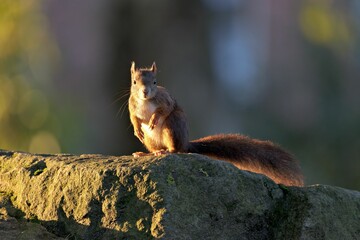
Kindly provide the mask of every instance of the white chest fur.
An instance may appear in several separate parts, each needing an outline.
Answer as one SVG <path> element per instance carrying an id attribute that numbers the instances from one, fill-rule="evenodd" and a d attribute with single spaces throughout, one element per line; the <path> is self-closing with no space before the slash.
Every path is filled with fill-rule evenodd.
<path id="1" fill-rule="evenodd" d="M 139 100 L 138 105 L 140 107 L 136 108 L 136 116 L 141 119 L 145 122 L 148 122 L 155 111 L 156 111 L 157 107 L 155 104 L 149 101 L 145 101 Z"/>
<path id="2" fill-rule="evenodd" d="M 140 100 L 142 102 L 138 102 L 138 103 L 140 107 L 136 109 L 136 114 L 141 120 L 142 118 L 141 128 L 146 138 L 150 138 L 157 141 L 161 141 L 161 132 L 163 121 L 164 119 L 161 117 L 158 122 L 154 129 L 150 129 L 149 124 L 150 119 L 152 115 L 153 115 L 157 108 L 156 104 L 152 102 L 148 101 L 144 101 Z"/>

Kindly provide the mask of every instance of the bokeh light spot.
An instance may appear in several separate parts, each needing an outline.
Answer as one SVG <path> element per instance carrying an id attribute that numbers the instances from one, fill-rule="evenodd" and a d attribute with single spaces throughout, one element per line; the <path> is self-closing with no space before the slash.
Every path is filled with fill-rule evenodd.
<path id="1" fill-rule="evenodd" d="M 322 44 L 330 42 L 332 39 L 334 34 L 332 26 L 332 22 L 331 15 L 327 13 L 325 9 L 321 7 L 317 6 L 306 6 L 302 11 L 300 17 L 300 23 L 304 34 L 309 40 L 313 42 Z"/>
<path id="2" fill-rule="evenodd" d="M 352 27 L 352 23 L 351 19 L 347 17 L 343 10 L 331 7 L 331 2 L 324 0 L 322 1 L 306 1 L 303 7 L 300 11 L 299 21 L 300 27 L 306 39 L 313 43 L 330 47 L 336 50 L 346 50 L 350 48 L 354 42 L 354 36 Z"/>
<path id="3" fill-rule="evenodd" d="M 29 147 L 29 152 L 34 153 L 60 153 L 61 149 L 60 150 L 60 145 L 57 139 L 52 133 L 45 131 L 41 131 L 37 133 L 31 138 L 31 139 Z"/>

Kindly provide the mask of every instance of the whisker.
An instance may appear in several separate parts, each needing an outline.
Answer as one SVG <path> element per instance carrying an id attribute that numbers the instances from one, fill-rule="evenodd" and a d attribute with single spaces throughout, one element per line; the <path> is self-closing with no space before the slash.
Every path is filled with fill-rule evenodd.
<path id="1" fill-rule="evenodd" d="M 121 97 L 126 96 L 130 94 L 130 90 L 128 88 L 127 90 L 123 90 L 118 92 L 114 94 L 113 98 L 119 99 L 117 98 Z"/>
<path id="2" fill-rule="evenodd" d="M 130 89 L 128 88 L 126 89 L 124 89 L 120 90 L 114 94 L 114 98 L 115 97 L 119 95 L 121 95 L 125 93 L 129 93 L 130 91 Z"/>
<path id="3" fill-rule="evenodd" d="M 120 119 L 121 118 L 125 110 L 125 109 L 128 105 L 128 101 L 125 101 L 120 107 L 116 115 L 116 119 L 121 111 Z"/>
<path id="4" fill-rule="evenodd" d="M 128 103 L 127 101 L 125 106 L 126 107 L 124 107 L 122 112 L 120 116 L 120 118 L 122 118 L 125 111 L 128 110 Z"/>
<path id="5" fill-rule="evenodd" d="M 125 94 L 119 97 L 112 102 L 112 104 L 114 104 L 124 98 L 128 96 L 130 96 L 130 91 L 129 93 L 125 93 Z"/>

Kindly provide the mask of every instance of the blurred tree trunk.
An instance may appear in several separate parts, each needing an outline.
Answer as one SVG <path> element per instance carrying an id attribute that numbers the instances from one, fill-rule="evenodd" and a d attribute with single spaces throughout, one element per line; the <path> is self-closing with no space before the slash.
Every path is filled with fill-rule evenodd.
<path id="1" fill-rule="evenodd" d="M 119 128 L 114 119 L 115 118 L 113 101 L 115 92 L 110 91 L 109 85 L 111 79 L 107 72 L 109 65 L 112 61 L 110 53 L 111 49 L 109 45 L 108 22 L 108 14 L 111 1 L 85 0 L 87 1 L 45 1 L 44 7 L 49 19 L 50 28 L 56 39 L 62 55 L 62 64 L 58 75 L 55 79 L 57 88 L 60 94 L 57 94 L 59 107 L 66 107 L 73 108 L 74 114 L 80 117 L 82 122 L 78 124 L 78 128 L 84 128 L 83 132 L 79 129 L 73 130 L 78 134 L 83 134 L 74 145 L 67 145 L 65 149 L 70 152 L 89 152 L 116 153 L 115 148 L 122 144 L 115 141 L 119 133 Z M 67 136 L 69 142 L 72 142 L 70 138 L 76 138 L 69 132 Z"/>
<path id="2" fill-rule="evenodd" d="M 135 61 L 138 66 L 150 66 L 155 60 L 159 68 L 158 79 L 159 84 L 167 88 L 185 110 L 192 125 L 191 135 L 196 135 L 204 125 L 202 121 L 205 113 L 211 110 L 210 103 L 212 99 L 211 93 L 212 79 L 208 59 L 209 51 L 207 43 L 207 10 L 201 4 L 200 0 L 192 1 L 191 8 L 188 3 L 180 0 L 174 1 L 124 1 L 114 2 L 110 16 L 111 30 L 110 44 L 113 48 L 110 73 L 112 82 L 110 83 L 113 89 L 128 89 L 130 85 L 130 62 Z M 121 119 L 121 142 L 131 142 L 130 152 L 141 149 L 141 144 L 133 137 L 132 128 L 127 128 L 130 124 L 126 110 Z M 122 151 L 129 151 L 129 147 L 125 149 Z M 124 99 L 118 106 L 123 103 Z"/>

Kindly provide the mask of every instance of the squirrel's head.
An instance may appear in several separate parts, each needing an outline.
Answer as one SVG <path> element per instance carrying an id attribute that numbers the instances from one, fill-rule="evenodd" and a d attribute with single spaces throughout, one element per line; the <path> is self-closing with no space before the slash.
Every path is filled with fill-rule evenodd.
<path id="1" fill-rule="evenodd" d="M 156 78 L 157 68 L 155 62 L 154 62 L 150 68 L 138 68 L 138 70 L 135 66 L 135 62 L 132 62 L 131 69 L 131 94 L 134 95 L 140 99 L 144 100 L 148 100 L 156 96 L 157 90 L 157 82 Z"/>

